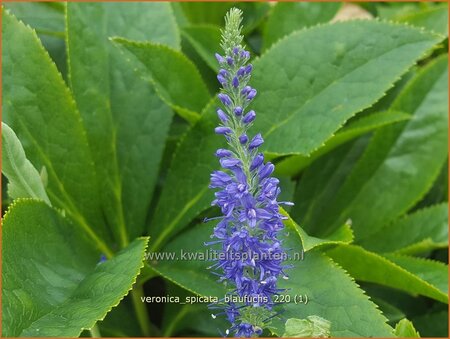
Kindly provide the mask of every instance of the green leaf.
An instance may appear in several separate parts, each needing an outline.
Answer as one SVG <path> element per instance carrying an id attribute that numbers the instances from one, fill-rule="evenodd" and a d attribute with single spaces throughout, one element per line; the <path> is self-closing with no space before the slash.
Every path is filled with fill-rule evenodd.
<path id="1" fill-rule="evenodd" d="M 400 12 L 390 17 L 390 20 L 410 24 L 415 26 L 422 27 L 426 29 L 443 35 L 448 36 L 448 4 L 439 4 L 431 7 L 414 10 L 410 10 L 405 13 Z"/>
<path id="2" fill-rule="evenodd" d="M 145 42 L 130 41 L 122 38 L 115 38 L 114 41 L 137 58 L 146 67 L 146 73 L 142 76 L 154 85 L 161 98 L 183 117 L 190 122 L 195 122 L 199 117 L 199 113 L 206 104 L 210 97 L 207 88 L 194 64 L 180 52 L 166 46 Z"/>
<path id="3" fill-rule="evenodd" d="M 358 120 L 339 130 L 337 134 L 325 142 L 323 146 L 314 151 L 308 156 L 299 155 L 291 156 L 277 163 L 276 168 L 276 174 L 292 176 L 298 174 L 303 169 L 309 165 L 318 158 L 339 146 L 355 138 L 384 126 L 409 119 L 409 115 L 405 113 L 393 111 L 387 111 L 369 115 Z"/>
<path id="4" fill-rule="evenodd" d="M 341 6 L 341 4 L 337 2 L 311 3 L 303 2 L 296 3 L 278 2 L 272 9 L 269 17 L 264 29 L 263 38 L 263 48 L 264 50 L 268 48 L 274 43 L 285 36 L 295 31 L 303 28 L 330 21 L 335 15 Z"/>
<path id="5" fill-rule="evenodd" d="M 34 198 L 43 200 L 50 205 L 50 202 L 45 190 L 44 184 L 41 179 L 40 175 L 31 162 L 27 158 L 24 150 L 19 140 L 13 130 L 6 124 L 2 122 L 2 172 L 8 179 L 8 195 L 12 198 Z"/>
<path id="6" fill-rule="evenodd" d="M 289 218 L 284 222 L 286 226 L 290 229 L 295 230 L 299 236 L 301 240 L 303 250 L 306 252 L 320 246 L 339 244 L 348 244 L 352 242 L 354 238 L 349 222 L 344 224 L 334 232 L 325 239 L 315 238 L 317 237 L 309 236 L 289 215 L 289 214 L 284 211 L 284 209 L 280 208 L 281 213 Z"/>
<path id="7" fill-rule="evenodd" d="M 109 232 L 105 226 L 100 204 L 97 183 L 85 131 L 73 99 L 61 76 L 34 32 L 5 11 L 3 17 L 3 47 L 2 51 L 3 71 L 3 120 L 15 131 L 23 146 L 27 156 L 35 168 L 46 168 L 48 175 L 47 193 L 53 205 L 63 210 L 89 233 L 95 243 L 106 253 L 111 252 L 104 244 L 109 242 Z"/>
<path id="8" fill-rule="evenodd" d="M 413 261 L 417 264 L 416 268 L 411 264 L 412 260 L 417 258 L 409 258 L 402 261 L 403 258 L 397 257 L 390 255 L 386 257 L 365 250 L 361 247 L 353 245 L 343 245 L 327 251 L 328 255 L 351 274 L 357 280 L 371 282 L 402 290 L 414 295 L 420 294 L 445 303 L 448 302 L 447 288 L 442 290 L 443 279 L 442 275 L 446 267 L 445 265 L 439 266 L 427 261 Z M 421 272 L 425 271 L 425 268 L 429 270 L 428 276 L 424 276 Z"/>
<path id="9" fill-rule="evenodd" d="M 448 295 L 448 266 L 442 262 L 434 261 L 429 259 L 413 257 L 405 255 L 393 254 L 387 254 L 386 257 L 387 258 L 394 263 L 415 275 L 421 279 L 438 288 L 443 294 Z"/>
<path id="10" fill-rule="evenodd" d="M 99 319 L 103 319 L 108 311 L 119 303 L 131 288 L 142 265 L 147 238 L 139 238 L 111 259 L 99 264 L 100 253 L 92 247 L 83 230 L 72 224 L 58 212 L 41 201 L 28 200 L 18 200 L 11 206 L 4 219 L 2 231 L 4 243 L 2 251 L 3 259 L 3 336 L 47 336 L 74 337 L 79 336 L 83 329 L 91 329 Z"/>
<path id="11" fill-rule="evenodd" d="M 290 234 L 283 239 L 283 243 L 286 248 L 291 248 L 291 259 L 285 263 L 296 266 L 289 271 L 289 280 L 280 280 L 280 288 L 288 288 L 287 294 L 291 296 L 308 295 L 308 304 L 295 304 L 292 298 L 290 303 L 285 304 L 282 320 L 274 322 L 274 334 L 281 335 L 284 331 L 284 322 L 289 318 L 305 318 L 311 315 L 316 315 L 329 320 L 332 324 L 331 332 L 332 336 L 392 336 L 391 328 L 385 324 L 386 320 L 346 273 L 338 267 L 327 257 L 317 251 L 307 252 L 303 260 L 299 260 L 297 255 L 302 252 L 301 242 L 291 224 L 286 224 Z M 204 241 L 209 241 L 213 226 L 201 223 L 177 237 L 165 247 L 162 252 L 149 252 L 149 254 L 174 253 L 177 260 L 149 258 L 153 268 L 167 279 L 197 295 L 222 297 L 226 291 L 223 285 L 217 282 L 217 278 L 206 268 L 212 263 L 205 259 L 210 248 L 204 246 Z"/>
<path id="12" fill-rule="evenodd" d="M 398 337 L 403 338 L 419 338 L 420 334 L 416 331 L 412 322 L 405 318 L 406 319 L 403 319 L 397 323 L 394 330 L 394 334 Z"/>
<path id="13" fill-rule="evenodd" d="M 65 3 L 49 2 L 9 2 L 2 5 L 7 9 L 17 18 L 21 21 L 35 29 L 43 45 L 50 55 L 65 80 L 66 80 L 67 68 L 66 54 L 64 38 L 64 17 Z"/>
<path id="14" fill-rule="evenodd" d="M 26 23 L 35 29 L 37 33 L 41 33 L 58 36 L 62 38 L 64 35 L 64 3 L 25 2 L 10 2 L 4 4 L 4 7 L 10 11 L 18 19 Z"/>
<path id="15" fill-rule="evenodd" d="M 169 4 L 157 3 L 134 3 L 130 4 L 114 3 L 105 4 L 97 3 L 69 3 L 67 7 L 67 39 L 71 86 L 82 114 L 99 176 L 101 179 L 103 208 L 110 224 L 123 245 L 130 239 L 142 234 L 157 175 L 166 137 L 172 117 L 170 110 L 158 97 L 154 90 L 134 72 L 140 65 L 139 61 L 131 60 L 127 63 L 117 49 L 108 41 L 109 36 L 115 35 L 167 44 L 176 48 L 179 44 L 179 36 Z M 128 25 L 128 20 L 132 21 L 133 25 Z M 155 24 L 148 27 L 148 22 Z"/>
<path id="16" fill-rule="evenodd" d="M 442 56 L 422 69 L 402 91 L 392 105 L 392 109 L 400 110 L 411 114 L 412 118 L 405 123 L 388 126 L 376 132 L 369 145 L 340 188 L 327 203 L 324 210 L 316 210 L 316 217 L 303 222 L 315 230 L 320 234 L 339 226 L 344 221 L 350 218 L 356 239 L 361 240 L 368 238 L 387 223 L 402 215 L 422 198 L 432 185 L 447 157 L 448 91 L 447 56 Z M 379 193 L 383 191 L 383 199 L 379 199 Z"/>
<path id="17" fill-rule="evenodd" d="M 191 26 L 183 28 L 182 33 L 183 35 L 189 42 L 212 70 L 216 72 L 220 69 L 219 65 L 214 55 L 221 51 L 220 43 L 221 37 L 221 33 L 219 28 L 215 26 L 209 25 L 200 25 L 196 26 Z"/>
<path id="18" fill-rule="evenodd" d="M 448 246 L 448 205 L 445 203 L 422 209 L 408 215 L 386 225 L 370 237 L 361 242 L 362 246 L 371 251 L 382 253 L 396 252 L 397 253 L 414 254 L 429 251 L 440 248 L 444 248 Z"/>
<path id="19" fill-rule="evenodd" d="M 309 316 L 305 319 L 290 318 L 286 322 L 285 327 L 285 331 L 282 337 L 305 337 L 322 338 L 326 338 L 330 337 L 330 331 L 331 323 L 325 319 L 321 318 L 317 316 Z"/>
<path id="20" fill-rule="evenodd" d="M 351 21 L 314 27 L 291 35 L 277 44 L 254 63 L 254 74 L 252 86 L 256 88 L 260 94 L 253 106 L 256 112 L 260 112 L 254 128 L 262 133 L 266 140 L 264 151 L 281 154 L 289 153 L 307 155 L 316 149 L 334 133 L 351 116 L 376 102 L 409 67 L 426 51 L 440 40 L 433 35 L 424 33 L 417 29 L 405 26 L 367 20 L 365 21 Z M 277 117 L 274 124 L 274 111 Z"/>

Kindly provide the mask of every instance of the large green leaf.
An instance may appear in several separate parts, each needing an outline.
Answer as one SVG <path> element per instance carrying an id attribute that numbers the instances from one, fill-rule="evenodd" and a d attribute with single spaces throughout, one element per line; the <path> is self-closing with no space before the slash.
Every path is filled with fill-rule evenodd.
<path id="1" fill-rule="evenodd" d="M 290 318 L 304 318 L 311 315 L 316 315 L 331 321 L 331 334 L 336 337 L 355 336 L 392 336 L 391 328 L 385 324 L 386 320 L 377 309 L 344 271 L 337 266 L 326 256 L 316 251 L 307 252 L 302 261 L 294 260 L 295 255 L 301 252 L 301 242 L 295 230 L 288 225 L 289 235 L 285 238 L 283 243 L 286 248 L 291 248 L 292 261 L 285 262 L 296 266 L 288 272 L 289 280 L 280 280 L 280 287 L 290 289 L 285 293 L 292 297 L 296 295 L 308 295 L 308 304 L 295 304 L 293 301 L 284 305 L 284 310 L 281 321 L 275 321 L 273 331 L 278 335 L 284 334 L 284 322 Z M 212 231 L 212 225 L 201 224 L 182 234 L 164 248 L 164 252 L 176 254 L 178 260 L 154 260 L 152 264 L 154 268 L 167 279 L 196 294 L 204 296 L 215 296 L 222 297 L 226 291 L 224 287 L 207 268 L 212 263 L 207 260 L 201 260 L 200 254 L 205 255 L 209 248 L 204 246 L 204 242 L 210 240 L 209 236 Z M 182 260 L 182 253 L 198 255 L 197 259 Z"/>
<path id="2" fill-rule="evenodd" d="M 30 161 L 28 160 L 21 144 L 14 132 L 9 126 L 2 122 L 2 172 L 8 179 L 8 194 L 12 199 L 21 198 L 34 198 L 42 200 L 50 204 L 50 202 L 45 190 L 44 184 L 39 173 Z"/>
<path id="3" fill-rule="evenodd" d="M 317 27 L 291 35 L 254 62 L 254 80 L 252 84 L 258 91 L 259 95 L 252 104 L 258 114 L 253 131 L 262 133 L 268 145 L 262 147 L 262 151 L 289 153 L 309 154 L 330 137 L 351 115 L 376 101 L 391 85 L 420 55 L 437 41 L 434 37 L 408 27 L 376 22 L 352 22 Z M 218 120 L 213 112 L 218 103 L 214 102 L 204 109 L 200 120 L 185 136 L 175 153 L 150 230 L 151 234 L 159 237 L 153 243 L 155 248 L 169 236 L 180 229 L 198 213 L 206 208 L 212 200 L 212 194 L 208 188 L 209 174 L 218 167 L 216 160 L 212 155 L 224 142 L 212 132 Z M 178 192 L 176 202 L 172 199 L 174 191 Z M 386 72 L 379 72 L 379 67 L 383 67 Z M 345 34 L 349 30 L 356 34 Z M 368 82 L 361 83 L 361 77 Z M 184 178 L 180 188 L 180 178 Z M 391 39 L 385 38 L 392 35 Z"/>
<path id="4" fill-rule="evenodd" d="M 105 226 L 100 204 L 97 183 L 85 131 L 73 99 L 61 76 L 34 32 L 16 19 L 6 11 L 3 15 L 2 53 L 3 87 L 3 120 L 14 130 L 21 141 L 28 158 L 37 169 L 45 167 L 48 173 L 48 181 L 47 192 L 53 205 L 62 209 L 88 232 L 99 247 L 105 252 L 109 251 L 103 243 L 108 242 L 109 233 Z"/>
<path id="5" fill-rule="evenodd" d="M 169 4 L 158 3 L 135 3 L 131 4 L 113 3 L 108 4 L 92 3 L 68 3 L 67 8 L 67 39 L 71 85 L 83 118 L 87 131 L 98 174 L 101 178 L 103 207 L 110 225 L 115 229 L 116 238 L 121 240 L 122 245 L 143 232 L 148 207 L 150 202 L 167 133 L 172 115 L 170 111 L 158 97 L 155 91 L 135 71 L 140 65 L 139 61 L 131 60 L 127 63 L 117 49 L 108 41 L 109 36 L 119 35 L 140 40 L 148 40 L 169 45 L 175 48 L 179 46 L 179 36 Z M 134 25 L 128 25 L 128 20 L 132 21 Z M 155 23 L 148 27 L 148 22 Z"/>
<path id="6" fill-rule="evenodd" d="M 439 248 L 443 248 L 448 246 L 448 205 L 446 203 L 422 209 L 399 219 L 385 226 L 370 237 L 361 242 L 362 246 L 369 250 L 381 253 L 397 252 L 406 253 L 414 253 L 433 250 Z"/>
<path id="7" fill-rule="evenodd" d="M 10 208 L 3 221 L 2 233 L 4 242 L 2 250 L 3 268 L 3 336 L 45 336 L 76 337 L 85 329 L 91 329 L 99 319 L 103 319 L 108 311 L 119 303 L 131 288 L 142 265 L 147 238 L 139 238 L 115 256 L 103 263 L 99 263 L 100 252 L 93 248 L 82 229 L 72 224 L 58 212 L 41 201 L 28 199 L 16 201 Z"/>
<path id="8" fill-rule="evenodd" d="M 339 146 L 361 135 L 372 131 L 384 126 L 409 119 L 409 115 L 401 112 L 391 111 L 387 111 L 369 115 L 358 120 L 341 129 L 336 135 L 327 140 L 323 146 L 312 152 L 309 156 L 297 155 L 291 156 L 277 163 L 276 170 L 277 174 L 292 176 L 298 174 L 301 170 L 309 165 L 318 158 Z"/>
<path id="9" fill-rule="evenodd" d="M 201 77 L 195 65 L 180 52 L 166 46 L 145 42 L 130 41 L 122 38 L 117 38 L 113 40 L 137 58 L 146 67 L 146 72 L 141 76 L 153 84 L 163 100 L 167 103 L 183 117 L 191 122 L 195 122 L 199 117 L 199 113 L 209 100 L 210 96 L 206 86 Z"/>
<path id="10" fill-rule="evenodd" d="M 438 37 L 415 28 L 382 22 L 365 20 L 343 22 L 318 26 L 295 33 L 279 42 L 254 63 L 255 70 L 252 85 L 260 94 L 255 101 L 253 107 L 259 115 L 255 122 L 255 129 L 262 133 L 266 141 L 264 149 L 268 152 L 283 154 L 290 153 L 307 155 L 319 147 L 337 131 L 347 119 L 376 102 L 409 67 L 428 50 L 439 41 Z"/>
<path id="11" fill-rule="evenodd" d="M 341 4 L 336 2 L 310 3 L 306 2 L 278 2 L 272 9 L 269 17 L 264 29 L 263 40 L 263 49 L 267 49 L 274 43 L 285 36 L 299 29 L 330 21 L 335 15 L 341 6 Z"/>
<path id="12" fill-rule="evenodd" d="M 442 56 L 419 72 L 405 88 L 393 103 L 392 108 L 410 113 L 413 117 L 405 123 L 388 126 L 376 132 L 365 152 L 337 192 L 325 203 L 325 209 L 315 209 L 314 217 L 302 222 L 322 233 L 337 227 L 350 217 L 353 222 L 352 226 L 357 240 L 361 240 L 375 233 L 387 223 L 403 214 L 423 197 L 438 175 L 447 157 L 447 105 L 448 91 L 447 56 Z M 380 192 L 384 193 L 380 200 Z"/>
<path id="13" fill-rule="evenodd" d="M 420 294 L 445 303 L 448 303 L 448 294 L 447 287 L 443 288 L 445 280 L 448 275 L 446 272 L 447 268 L 445 265 L 426 261 L 411 257 L 403 257 L 391 255 L 384 257 L 375 253 L 367 251 L 361 247 L 353 245 L 342 245 L 326 252 L 329 256 L 345 269 L 357 280 L 376 283 L 402 290 L 414 295 Z"/>

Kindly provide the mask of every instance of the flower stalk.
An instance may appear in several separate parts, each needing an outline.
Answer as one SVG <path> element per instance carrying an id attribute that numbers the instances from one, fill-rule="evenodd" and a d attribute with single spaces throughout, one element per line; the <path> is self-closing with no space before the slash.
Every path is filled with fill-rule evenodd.
<path id="1" fill-rule="evenodd" d="M 225 55 L 215 54 L 221 68 L 217 76 L 221 88 L 218 98 L 223 106 L 216 111 L 220 122 L 215 129 L 216 133 L 225 137 L 228 144 L 227 149 L 218 149 L 215 154 L 218 158 L 222 169 L 211 174 L 210 188 L 219 189 L 215 194 L 216 199 L 211 204 L 220 207 L 222 215 L 214 220 L 220 220 L 214 228 L 212 236 L 213 240 L 205 245 L 219 246 L 217 260 L 211 267 L 219 277 L 219 281 L 224 283 L 231 289 L 218 305 L 210 305 L 211 309 L 219 311 L 211 316 L 225 315 L 231 324 L 224 335 L 232 334 L 238 337 L 252 337 L 261 335 L 264 329 L 268 327 L 272 318 L 277 315 L 274 296 L 282 292 L 277 286 L 279 277 L 288 278 L 284 271 L 287 267 L 283 263 L 285 252 L 278 234 L 284 228 L 282 220 L 286 218 L 280 214 L 277 198 L 280 192 L 279 180 L 271 176 L 275 167 L 271 162 L 264 163 L 264 156 L 258 149 L 264 142 L 262 135 L 258 133 L 250 137 L 249 130 L 256 117 L 255 110 L 248 110 L 258 91 L 249 85 L 253 66 L 249 63 L 250 54 L 242 44 L 241 26 L 242 14 L 240 10 L 233 8 L 226 15 L 221 44 Z"/>

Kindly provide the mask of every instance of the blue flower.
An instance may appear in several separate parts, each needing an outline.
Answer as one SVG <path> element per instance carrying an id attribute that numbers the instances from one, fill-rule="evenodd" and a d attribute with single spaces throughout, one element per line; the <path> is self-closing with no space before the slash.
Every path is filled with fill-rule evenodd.
<path id="1" fill-rule="evenodd" d="M 212 204 L 220 208 L 222 216 L 212 219 L 220 219 L 211 236 L 214 240 L 206 244 L 219 246 L 220 257 L 211 267 L 219 277 L 219 281 L 224 282 L 231 288 L 228 296 L 240 297 L 239 302 L 224 302 L 220 305 L 211 305 L 215 309 L 219 308 L 223 311 L 213 316 L 224 314 L 232 325 L 225 331 L 227 335 L 231 333 L 238 337 L 250 337 L 260 335 L 272 317 L 276 315 L 274 297 L 283 291 L 277 287 L 278 278 L 287 277 L 284 271 L 283 259 L 286 255 L 278 235 L 284 228 L 282 220 L 286 218 L 280 214 L 277 198 L 280 193 L 279 180 L 271 176 L 275 167 L 271 162 L 264 163 L 264 155 L 257 150 L 264 142 L 262 135 L 258 133 L 249 140 L 248 129 L 257 116 L 254 110 L 247 110 L 250 103 L 256 96 L 257 90 L 248 85 L 253 67 L 249 62 L 250 54 L 241 44 L 242 38 L 240 34 L 241 12 L 234 8 L 226 15 L 226 24 L 222 39 L 222 45 L 225 55 L 215 54 L 221 68 L 217 77 L 223 88 L 218 96 L 223 105 L 217 112 L 221 125 L 214 129 L 217 134 L 225 135 L 228 145 L 227 149 L 218 149 L 215 154 L 219 159 L 223 171 L 213 171 L 209 188 L 219 189 Z"/>

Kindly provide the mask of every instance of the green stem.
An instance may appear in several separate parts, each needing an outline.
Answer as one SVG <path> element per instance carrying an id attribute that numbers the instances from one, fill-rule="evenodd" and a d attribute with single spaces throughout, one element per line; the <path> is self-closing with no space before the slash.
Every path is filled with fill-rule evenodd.
<path id="1" fill-rule="evenodd" d="M 148 337 L 152 335 L 152 331 L 150 325 L 150 321 L 149 317 L 145 303 L 142 302 L 141 297 L 144 297 L 143 289 L 142 286 L 136 286 L 136 284 L 131 292 L 131 295 L 136 315 L 142 332 L 143 336 Z"/>
<path id="2" fill-rule="evenodd" d="M 99 329 L 96 323 L 90 330 L 91 331 L 89 331 L 92 338 L 100 338 L 101 336 L 100 330 Z"/>

